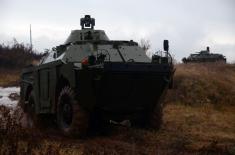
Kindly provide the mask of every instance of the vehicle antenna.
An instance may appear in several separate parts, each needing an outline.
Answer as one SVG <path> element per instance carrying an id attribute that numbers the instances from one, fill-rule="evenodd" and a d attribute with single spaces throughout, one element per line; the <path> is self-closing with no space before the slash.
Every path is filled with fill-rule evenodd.
<path id="1" fill-rule="evenodd" d="M 31 24 L 30 25 L 30 45 L 31 51 L 33 48 L 32 41 L 32 37 Z"/>

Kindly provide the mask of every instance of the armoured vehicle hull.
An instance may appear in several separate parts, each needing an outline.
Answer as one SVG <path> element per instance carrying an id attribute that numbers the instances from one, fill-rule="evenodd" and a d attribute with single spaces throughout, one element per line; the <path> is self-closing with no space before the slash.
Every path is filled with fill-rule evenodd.
<path id="1" fill-rule="evenodd" d="M 225 56 L 224 56 L 220 54 L 210 53 L 209 47 L 206 48 L 208 49 L 204 51 L 200 51 L 199 53 L 193 54 L 189 54 L 191 55 L 187 58 L 184 58 L 182 59 L 183 63 L 201 63 L 205 62 L 203 63 L 208 62 L 221 62 L 226 63 L 226 59 Z"/>
<path id="2" fill-rule="evenodd" d="M 26 113 L 28 113 L 34 122 L 40 122 L 40 116 L 46 116 L 54 119 L 57 123 L 62 133 L 69 135 L 73 133 L 77 133 L 82 136 L 87 130 L 89 126 L 95 122 L 99 124 L 111 122 L 119 123 L 125 120 L 129 120 L 132 124 L 141 125 L 152 124 L 158 128 L 160 127 L 162 118 L 162 100 L 168 88 L 172 87 L 174 68 L 171 59 L 168 53 L 163 57 L 154 55 L 152 60 L 147 57 L 138 44 L 132 41 L 87 40 L 81 41 L 68 39 L 65 44 L 58 47 L 42 60 L 41 65 L 28 67 L 22 71 L 21 80 L 21 104 Z M 163 48 L 168 52 L 168 41 Z"/>

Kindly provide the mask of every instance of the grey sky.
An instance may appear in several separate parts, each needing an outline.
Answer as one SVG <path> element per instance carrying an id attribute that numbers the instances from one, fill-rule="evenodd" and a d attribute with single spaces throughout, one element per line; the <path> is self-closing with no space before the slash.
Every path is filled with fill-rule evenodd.
<path id="1" fill-rule="evenodd" d="M 72 29 L 80 29 L 80 18 L 87 13 L 96 18 L 96 29 L 104 29 L 110 39 L 122 39 L 139 41 L 142 37 L 151 41 L 153 51 L 162 49 L 162 41 L 167 38 L 170 42 L 170 47 L 171 51 L 179 61 L 185 56 L 210 46 L 212 52 L 224 54 L 230 62 L 235 60 L 235 0 L 146 0 L 142 1 L 132 0 L 120 0 L 116 1 L 106 0 L 87 0 L 83 1 L 75 0 L 68 1 L 64 0 L 0 0 L 0 17 L 1 21 L 0 28 L 0 42 L 4 42 L 11 41 L 14 36 L 20 42 L 29 43 L 29 24 L 32 23 L 33 39 L 34 47 L 39 51 L 43 51 L 43 49 L 62 44 Z"/>

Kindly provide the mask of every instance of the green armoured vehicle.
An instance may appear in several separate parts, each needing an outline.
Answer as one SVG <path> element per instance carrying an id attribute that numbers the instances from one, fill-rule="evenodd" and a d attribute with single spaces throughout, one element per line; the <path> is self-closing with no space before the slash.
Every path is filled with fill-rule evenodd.
<path id="1" fill-rule="evenodd" d="M 21 105 L 24 110 L 36 124 L 42 120 L 39 118 L 53 119 L 57 124 L 60 131 L 66 135 L 76 134 L 82 135 L 86 132 L 88 128 L 94 124 L 112 123 L 119 124 L 128 124 L 124 122 L 129 122 L 133 125 L 146 125 L 150 124 L 159 128 L 161 124 L 162 116 L 162 104 L 161 100 L 164 96 L 168 88 L 172 86 L 174 69 L 170 55 L 168 52 L 168 41 L 164 40 L 164 48 L 166 55 L 163 56 L 153 55 L 151 60 L 142 49 L 135 41 L 115 41 L 108 38 L 103 30 L 94 30 L 95 20 L 86 14 L 85 18 L 81 18 L 81 30 L 73 30 L 65 43 L 52 49 L 45 58 L 42 59 L 39 65 L 27 67 L 22 71 L 21 80 Z"/>
<path id="2" fill-rule="evenodd" d="M 195 63 L 210 62 L 221 62 L 226 63 L 226 59 L 225 56 L 221 55 L 223 54 L 210 53 L 210 49 L 208 46 L 207 49 L 194 54 L 189 54 L 191 55 L 187 58 L 184 58 L 182 59 L 183 63 Z"/>

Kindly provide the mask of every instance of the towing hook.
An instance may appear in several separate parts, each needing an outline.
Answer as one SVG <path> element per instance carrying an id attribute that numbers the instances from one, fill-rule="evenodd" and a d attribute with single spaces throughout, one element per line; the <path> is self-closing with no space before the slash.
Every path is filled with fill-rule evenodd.
<path id="1" fill-rule="evenodd" d="M 127 127 L 131 127 L 131 123 L 130 120 L 124 120 L 120 122 L 114 121 L 115 120 L 110 120 L 109 123 L 115 125 Z"/>

